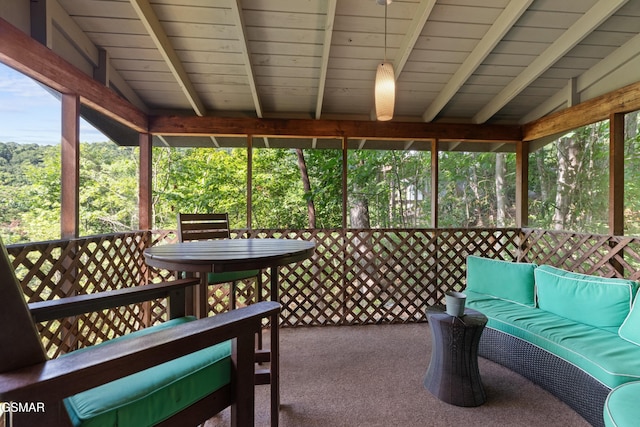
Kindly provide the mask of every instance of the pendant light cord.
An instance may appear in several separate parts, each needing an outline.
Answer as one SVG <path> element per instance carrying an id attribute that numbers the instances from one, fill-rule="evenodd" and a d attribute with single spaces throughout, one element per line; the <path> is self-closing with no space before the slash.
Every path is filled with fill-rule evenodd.
<path id="1" fill-rule="evenodd" d="M 388 4 L 386 0 L 385 3 L 385 7 L 384 26 L 384 61 L 386 64 L 387 60 L 387 10 Z"/>

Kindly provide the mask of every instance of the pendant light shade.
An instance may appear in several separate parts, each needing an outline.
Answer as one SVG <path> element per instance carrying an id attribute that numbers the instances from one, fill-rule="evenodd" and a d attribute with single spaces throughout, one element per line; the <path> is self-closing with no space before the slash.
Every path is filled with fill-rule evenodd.
<path id="1" fill-rule="evenodd" d="M 384 62 L 378 65 L 376 74 L 375 85 L 375 104 L 377 120 L 383 121 L 387 121 L 392 119 L 394 111 L 395 99 L 395 78 L 392 63 Z"/>

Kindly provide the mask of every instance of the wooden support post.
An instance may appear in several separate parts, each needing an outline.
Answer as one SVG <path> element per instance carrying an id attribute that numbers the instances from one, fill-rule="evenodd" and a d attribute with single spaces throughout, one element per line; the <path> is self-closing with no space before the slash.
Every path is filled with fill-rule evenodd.
<path id="1" fill-rule="evenodd" d="M 141 133 L 139 136 L 139 146 L 140 150 L 139 157 L 139 207 L 139 228 L 142 230 L 150 230 L 153 224 L 152 211 L 152 135 L 148 133 Z"/>
<path id="2" fill-rule="evenodd" d="M 438 228 L 438 212 L 439 208 L 438 199 L 439 173 L 438 141 L 437 138 L 431 142 L 431 186 L 432 190 L 431 195 L 431 224 L 432 228 Z"/>
<path id="3" fill-rule="evenodd" d="M 247 135 L 247 181 L 246 185 L 247 191 L 247 204 L 246 211 L 247 213 L 246 226 L 249 231 L 252 230 L 252 191 L 253 181 L 252 177 L 253 161 L 253 139 L 252 135 Z"/>
<path id="4" fill-rule="evenodd" d="M 79 171 L 80 167 L 79 126 L 79 121 L 80 101 L 78 96 L 74 94 L 62 94 L 62 118 L 61 165 L 61 238 L 65 239 L 78 237 L 79 233 Z"/>
<path id="5" fill-rule="evenodd" d="M 609 180 L 609 233 L 615 236 L 620 236 L 624 235 L 624 172 L 625 167 L 624 156 L 625 122 L 625 115 L 622 113 L 614 113 L 610 115 Z M 624 251 L 621 251 L 613 256 L 610 262 L 612 266 L 618 273 L 619 277 L 624 277 L 624 264 L 622 261 L 624 257 Z M 611 239 L 609 245 L 612 249 L 618 245 L 615 239 Z"/>
<path id="6" fill-rule="evenodd" d="M 610 115 L 610 145 L 609 168 L 609 233 L 615 235 L 624 235 L 624 136 L 624 114 L 618 113 Z"/>
<path id="7" fill-rule="evenodd" d="M 518 142 L 516 149 L 516 227 L 520 228 L 527 227 L 528 223 L 528 181 L 529 149 L 529 144 L 527 141 Z"/>
<path id="8" fill-rule="evenodd" d="M 342 227 L 344 231 L 347 227 L 347 221 L 348 209 L 347 198 L 348 196 L 347 191 L 348 187 L 347 183 L 348 177 L 347 173 L 348 169 L 348 139 L 345 135 L 342 138 Z"/>

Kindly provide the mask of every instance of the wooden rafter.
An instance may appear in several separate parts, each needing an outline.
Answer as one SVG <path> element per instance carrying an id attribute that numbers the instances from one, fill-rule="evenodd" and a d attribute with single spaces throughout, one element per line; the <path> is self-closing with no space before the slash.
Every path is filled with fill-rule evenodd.
<path id="1" fill-rule="evenodd" d="M 139 132 L 147 132 L 147 115 L 103 85 L 88 76 L 65 60 L 0 17 L 0 61 L 7 65 L 61 93 L 74 93 L 80 96 L 83 103 L 109 117 Z"/>
<path id="2" fill-rule="evenodd" d="M 622 46 L 614 51 L 575 79 L 575 92 L 579 94 L 593 85 L 640 54 L 638 47 L 640 44 L 640 34 L 634 37 Z M 553 96 L 537 107 L 528 114 L 522 118 L 521 123 L 524 124 L 535 120 L 559 108 L 566 106 L 571 106 L 568 98 L 567 91 L 563 89 L 559 91 Z"/>
<path id="3" fill-rule="evenodd" d="M 327 3 L 327 16 L 326 20 L 323 47 L 322 60 L 320 68 L 320 74 L 318 84 L 318 90 L 316 103 L 315 116 L 316 119 L 320 119 L 322 111 L 322 107 L 324 98 L 324 94 L 329 58 L 331 47 L 337 0 L 329 0 Z"/>
<path id="4" fill-rule="evenodd" d="M 246 35 L 244 20 L 242 11 L 241 0 L 236 0 L 232 2 L 232 14 L 235 26 L 239 32 L 238 36 L 242 52 L 241 52 L 245 66 L 248 81 L 257 117 L 263 117 L 263 110 L 258 92 L 253 69 L 248 41 Z"/>
<path id="5" fill-rule="evenodd" d="M 629 0 L 601 0 L 580 18 L 539 56 L 522 72 L 506 86 L 486 105 L 471 120 L 475 123 L 483 123 L 488 120 L 521 92 L 544 72 L 588 35 L 627 2 Z"/>
<path id="6" fill-rule="evenodd" d="M 482 63 L 509 30 L 527 9 L 534 0 L 515 0 L 510 2 L 466 59 L 453 76 L 423 114 L 422 119 L 426 122 L 432 121 L 455 95 L 462 86 Z"/>
<path id="7" fill-rule="evenodd" d="M 132 6 L 166 63 L 172 74 L 178 83 L 193 109 L 198 116 L 202 116 L 206 115 L 206 108 L 197 93 L 181 61 L 173 47 L 157 16 L 148 0 L 130 0 Z"/>
<path id="8" fill-rule="evenodd" d="M 402 72 L 407 61 L 429 17 L 436 2 L 436 0 L 422 0 L 419 5 L 404 37 L 402 41 L 393 63 L 396 81 Z"/>

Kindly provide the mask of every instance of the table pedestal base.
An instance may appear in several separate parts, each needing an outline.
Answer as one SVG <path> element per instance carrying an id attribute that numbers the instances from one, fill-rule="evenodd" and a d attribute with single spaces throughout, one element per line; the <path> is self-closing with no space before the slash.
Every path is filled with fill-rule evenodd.
<path id="1" fill-rule="evenodd" d="M 478 369 L 477 355 L 479 340 L 487 320 L 485 316 L 474 310 L 467 309 L 463 317 L 454 317 L 444 313 L 444 309 L 435 307 L 427 309 L 427 314 L 432 336 L 432 347 L 431 360 L 424 381 L 424 387 L 441 400 L 457 406 L 470 407 L 482 405 L 486 401 L 486 397 Z"/>

